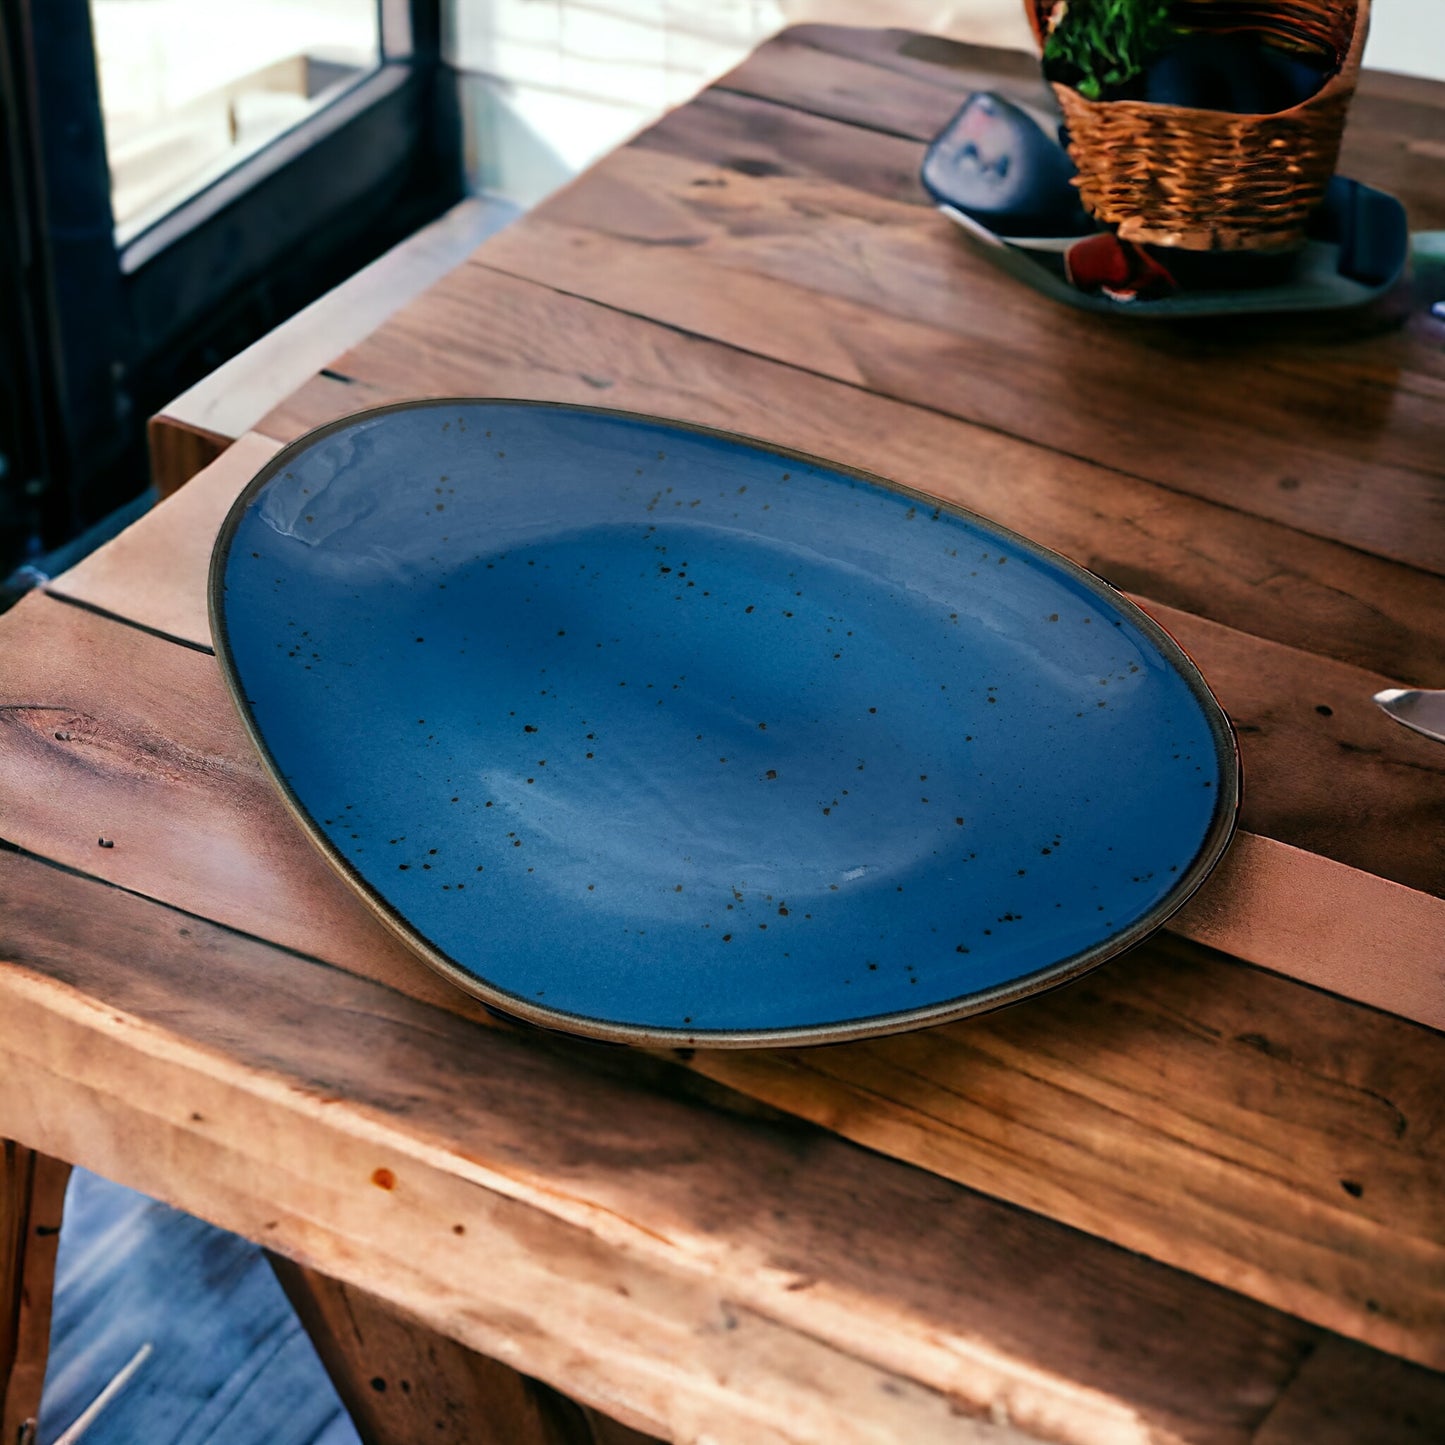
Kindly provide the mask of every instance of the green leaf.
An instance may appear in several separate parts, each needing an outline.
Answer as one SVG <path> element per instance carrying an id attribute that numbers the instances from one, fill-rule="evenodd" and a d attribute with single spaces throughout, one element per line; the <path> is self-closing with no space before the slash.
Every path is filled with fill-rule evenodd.
<path id="1" fill-rule="evenodd" d="M 1171 19 L 1175 0 L 1069 0 L 1064 15 L 1047 36 L 1044 48 L 1045 71 L 1051 77 L 1072 85 L 1087 99 L 1099 99 L 1106 89 L 1122 85 L 1141 73 L 1179 32 Z"/>

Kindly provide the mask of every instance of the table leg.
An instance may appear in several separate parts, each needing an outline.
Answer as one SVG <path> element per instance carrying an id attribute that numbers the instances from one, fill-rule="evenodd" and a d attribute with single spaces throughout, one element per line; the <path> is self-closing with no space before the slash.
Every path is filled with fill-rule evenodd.
<path id="1" fill-rule="evenodd" d="M 39 1410 L 48 1352 L 54 1272 L 66 1186 L 72 1167 L 7 1139 L 0 1142 L 0 1441 L 7 1445 L 30 1439 Z"/>
<path id="2" fill-rule="evenodd" d="M 398 1315 L 375 1297 L 271 1253 L 272 1267 L 307 1330 L 365 1445 L 408 1445 L 421 1438 L 439 1445 L 655 1445 L 652 1439 L 585 1408 L 546 1385 Z"/>

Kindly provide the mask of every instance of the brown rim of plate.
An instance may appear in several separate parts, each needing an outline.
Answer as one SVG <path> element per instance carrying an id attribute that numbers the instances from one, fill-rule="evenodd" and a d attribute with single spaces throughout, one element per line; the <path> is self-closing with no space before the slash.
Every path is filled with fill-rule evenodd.
<path id="1" fill-rule="evenodd" d="M 1080 977 L 1154 933 L 1193 896 L 1225 854 L 1236 829 L 1241 795 L 1241 765 L 1233 726 L 1186 650 L 1154 619 L 1105 580 L 1078 563 L 960 505 L 865 471 L 729 430 L 614 408 L 528 399 L 449 397 L 395 402 L 361 410 L 322 425 L 293 440 L 268 460 L 232 503 L 214 543 L 208 575 L 208 611 L 215 651 L 229 694 L 269 778 L 314 845 L 369 909 L 422 960 L 465 992 L 511 1017 L 572 1036 L 656 1048 L 761 1048 L 821 1045 L 870 1038 L 954 1021 L 1001 1008 Z M 770 1029 L 694 1030 L 618 1023 L 553 1009 L 486 982 L 433 945 L 349 863 L 311 816 L 279 768 L 253 718 L 232 657 L 223 604 L 224 578 L 235 530 L 257 496 L 298 455 L 334 433 L 391 413 L 458 407 L 533 407 L 636 421 L 740 444 L 787 460 L 842 475 L 952 515 L 1009 541 L 1034 557 L 1095 589 L 1137 626 L 1184 679 L 1208 721 L 1221 777 L 1210 824 L 1196 853 L 1168 894 L 1135 923 L 1093 946 L 1023 978 L 941 1003 L 838 1023 Z"/>

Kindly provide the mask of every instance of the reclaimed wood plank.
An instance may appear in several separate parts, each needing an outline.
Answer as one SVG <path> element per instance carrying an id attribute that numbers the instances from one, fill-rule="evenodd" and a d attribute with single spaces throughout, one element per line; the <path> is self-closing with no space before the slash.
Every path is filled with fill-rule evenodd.
<path id="1" fill-rule="evenodd" d="M 150 423 L 154 478 L 163 496 L 201 469 L 187 452 L 172 461 L 164 449 L 186 446 L 186 437 L 217 438 L 222 445 L 248 431 L 257 419 L 315 371 L 360 340 L 395 311 L 468 256 L 483 239 L 519 215 L 515 205 L 496 197 L 469 196 L 285 321 L 171 401 Z"/>
<path id="2" fill-rule="evenodd" d="M 0 854 L 0 888 L 7 900 L 0 987 L 7 1028 L 0 1055 L 0 1125 L 358 1286 L 456 1340 L 556 1385 L 632 1427 L 679 1438 L 994 1442 L 1016 1438 L 982 1414 L 1048 1440 L 1089 1445 L 1245 1445 L 1320 1332 L 1242 1297 L 794 1123 L 744 1120 L 620 1076 L 632 1056 L 565 1040 L 484 1030 L 377 985 L 16 854 Z"/>
<path id="3" fill-rule="evenodd" d="M 935 278 L 930 300 L 970 301 L 1018 326 L 1021 312 L 1027 327 L 1077 329 L 1109 343 L 1191 358 L 1203 349 L 1236 367 L 1251 366 L 1301 376 L 1306 383 L 1326 370 L 1336 388 L 1364 387 L 1364 395 L 1401 390 L 1430 399 L 1445 395 L 1445 357 L 1438 345 L 1438 326 L 1428 311 L 1433 295 L 1405 285 L 1383 302 L 1355 314 L 1202 318 L 1176 326 L 1088 316 L 1043 298 L 1001 274 L 962 237 L 954 225 L 935 214 L 923 189 L 898 179 L 909 169 L 908 138 L 841 125 L 830 150 L 826 142 L 829 117 L 809 112 L 791 112 L 784 101 L 712 89 L 693 103 L 705 113 L 700 118 L 685 110 L 667 118 L 614 156 L 641 150 L 714 165 L 729 177 L 833 189 L 812 210 L 830 221 L 827 231 L 857 211 L 864 197 L 912 214 L 912 229 L 926 234 L 937 257 L 949 257 L 950 269 Z M 863 278 L 878 287 L 886 301 L 897 303 L 896 262 L 878 260 Z M 596 172 L 590 172 L 548 202 L 545 214 L 591 184 Z M 914 142 L 913 169 L 922 163 L 923 142 Z M 1008 339 L 1002 323 L 994 329 Z M 859 105 L 879 102 L 873 95 Z"/>
<path id="4" fill-rule="evenodd" d="M 1214 877 L 1169 924 L 1170 932 L 1311 985 L 1445 1031 L 1445 900 L 1415 891 L 1258 835 L 1240 832 Z"/>
<path id="5" fill-rule="evenodd" d="M 1400 1024 L 1263 973 L 1220 972 L 1230 966 L 1192 945 L 1161 937 L 1073 986 L 1003 1013 L 872 1043 L 813 1050 L 697 1054 L 693 1067 L 726 1084 L 886 1153 L 924 1164 L 929 1169 L 1176 1264 L 1392 1352 L 1438 1368 L 1445 1356 L 1445 1257 L 1436 1204 L 1421 1204 L 1438 1167 L 1415 1154 L 1437 1123 L 1440 1101 L 1414 1091 L 1416 1070 L 1445 1063 L 1438 1035 L 1388 1036 Z M 1402 1318 L 1384 1323 L 1382 1290 L 1408 1273 L 1423 1287 Z M 1340 1220 L 1372 1197 L 1392 1222 Z M 1404 1050 L 1398 1071 L 1384 1061 L 1391 1049 Z"/>
<path id="6" fill-rule="evenodd" d="M 746 61 L 717 87 L 786 105 L 791 101 L 814 114 L 847 120 L 866 129 L 870 115 L 915 113 L 915 140 L 928 141 L 938 128 L 928 129 L 940 102 L 916 97 L 920 85 L 948 91 L 956 104 L 965 93 L 988 88 L 1043 110 L 1053 105 L 1032 55 L 957 42 L 948 38 L 905 31 L 802 24 L 783 31 Z M 1341 171 L 1396 193 L 1405 204 L 1413 230 L 1445 228 L 1445 196 L 1439 163 L 1445 155 L 1445 83 L 1367 70 L 1361 77 L 1344 142 Z M 1349 362 L 1366 376 L 1396 386 L 1409 384 L 1413 373 L 1428 375 L 1437 385 L 1445 378 L 1445 361 L 1428 307 L 1435 297 L 1418 293 L 1395 298 L 1384 308 L 1373 307 L 1361 318 L 1330 316 L 1315 318 L 1233 318 L 1213 326 L 1192 323 L 1184 330 L 1234 343 L 1268 338 L 1310 367 L 1318 367 L 1323 345 L 1332 371 L 1343 367 L 1338 343 L 1349 336 Z M 788 59 L 793 79 L 790 86 L 778 87 L 773 48 Z M 843 73 L 832 68 L 839 58 L 850 63 Z M 1407 312 L 1403 327 L 1396 324 L 1401 307 Z M 854 68 L 860 63 L 884 74 Z"/>
<path id="7" fill-rule="evenodd" d="M 998 272 L 929 207 L 862 190 L 843 168 L 837 178 L 821 167 L 799 176 L 755 175 L 688 154 L 675 154 L 639 143 L 615 151 L 572 185 L 545 201 L 528 219 L 566 220 L 619 236 L 633 235 L 656 247 L 679 235 L 705 260 L 724 249 L 737 270 L 757 269 L 800 288 L 855 300 L 888 316 L 993 343 L 1009 358 L 1018 346 L 1045 358 L 1041 376 L 1052 379 L 1064 360 L 1098 347 L 1097 359 L 1132 381 L 1131 371 L 1166 361 L 1191 378 L 1209 360 L 1228 398 L 1244 390 L 1239 378 L 1263 372 L 1267 387 L 1279 388 L 1274 371 L 1325 383 L 1335 395 L 1346 385 L 1406 391 L 1428 401 L 1445 395 L 1445 364 L 1426 305 L 1402 327 L 1396 306 L 1355 316 L 1236 318 L 1171 326 L 1108 320 L 1050 302 Z M 628 175 L 647 176 L 642 195 L 616 196 L 617 185 Z M 790 266 L 785 259 L 789 245 L 798 248 Z"/>
<path id="8" fill-rule="evenodd" d="M 198 647 L 210 647 L 209 625 L 205 617 L 206 578 L 210 552 L 224 517 L 240 491 L 279 448 L 278 442 L 255 433 L 244 433 L 175 495 L 48 585 L 51 594 L 93 607 Z"/>
<path id="9" fill-rule="evenodd" d="M 858 127 L 847 127 L 827 117 L 813 115 L 782 104 L 711 88 L 641 132 L 630 144 L 694 159 L 708 159 L 726 169 L 754 177 L 824 176 L 867 193 L 922 207 L 929 203 L 917 176 L 922 152 L 916 140 Z"/>
<path id="10" fill-rule="evenodd" d="M 0 711 L 6 744 L 0 750 L 0 837 L 54 859 L 288 947 L 333 960 L 357 953 L 383 979 L 398 981 L 413 994 L 470 1007 L 371 916 L 328 868 L 317 872 L 315 851 L 281 804 L 240 728 L 213 657 L 48 598 L 32 596 L 8 617 L 34 616 L 45 663 L 21 700 L 6 689 Z M 57 791 L 23 796 L 21 779 L 38 749 L 55 749 Z"/>
<path id="11" fill-rule="evenodd" d="M 1445 86 L 1437 81 L 1367 70 L 1361 75 L 1342 146 L 1340 171 L 1395 193 L 1405 203 L 1414 230 L 1445 228 L 1445 196 L 1440 183 L 1440 151 L 1431 144 L 1445 136 Z M 771 49 L 796 54 L 807 50 L 888 71 L 917 83 L 954 89 L 958 93 L 989 88 L 1021 102 L 1048 103 L 1035 55 L 975 45 L 907 30 L 801 24 L 783 31 L 754 54 Z M 817 105 L 805 58 L 798 54 L 792 91 L 767 92 L 793 98 L 802 106 Z M 729 74 L 718 83 L 724 87 L 742 89 L 773 63 L 770 56 L 755 72 L 744 71 L 741 85 Z M 869 111 L 855 108 L 856 123 L 868 124 Z"/>
<path id="12" fill-rule="evenodd" d="M 1148 603 L 1149 611 L 1199 662 L 1235 728 L 1247 782 L 1239 819 L 1247 829 L 1441 898 L 1445 896 L 1445 857 L 1427 860 L 1433 820 L 1445 815 L 1445 756 L 1437 743 L 1400 727 L 1373 703 L 1373 695 L 1387 685 L 1379 674 L 1263 640 L 1179 610 Z"/>
<path id="13" fill-rule="evenodd" d="M 1444 1342 L 1445 1253 L 1437 1211 L 1445 1208 L 1445 1132 L 1436 1127 L 1445 1096 L 1445 1040 L 1427 1030 L 1175 943 L 1153 942 L 1078 984 L 998 1016 L 851 1049 L 695 1056 L 691 1068 L 774 1107 L 803 1115 L 870 1146 L 1062 1219 L 1380 1347 L 1432 1364 Z M 394 944 L 316 855 L 265 782 L 224 700 L 214 659 L 44 597 L 29 599 L 5 623 L 23 621 L 59 716 L 13 711 L 1 756 L 0 805 L 11 840 L 63 863 L 384 981 L 409 994 L 479 1018 L 480 1008 Z M 136 681 L 121 698 L 102 696 L 101 663 Z M 30 698 L 37 683 L 12 670 L 0 698 Z M 75 836 L 58 836 L 55 817 L 76 817 Z M 94 846 L 95 827 L 107 827 L 112 849 Z"/>
<path id="14" fill-rule="evenodd" d="M 1438 400 L 1393 386 L 1361 387 L 1350 374 L 1332 376 L 1328 354 L 1348 341 L 1326 346 L 1303 371 L 1297 348 L 1293 367 L 1250 366 L 1250 350 L 1275 346 L 1293 324 L 1279 317 L 1249 325 L 1174 327 L 1116 321 L 1072 310 L 1020 286 L 967 246 L 950 222 L 928 211 L 937 257 L 932 295 L 939 305 L 951 289 L 966 289 L 1010 319 L 994 326 L 991 364 L 995 374 L 1012 378 L 1016 409 L 1027 404 L 1032 426 L 1001 412 L 998 426 L 1038 438 L 1078 434 L 1081 415 L 1092 422 L 1079 443 L 1090 459 L 1323 536 L 1438 572 L 1445 571 L 1445 437 Z M 729 92 L 709 92 L 633 143 L 772 182 L 786 192 L 801 178 L 821 178 L 900 201 L 916 195 L 860 161 L 857 137 L 867 137 L 869 153 L 888 145 L 892 167 L 917 171 L 922 145 Z M 1032 331 L 1046 362 L 1022 364 L 1011 349 Z M 1097 352 L 1120 347 L 1125 361 L 1111 366 Z M 1413 345 L 1428 356 L 1430 340 L 1421 334 Z M 881 269 L 863 277 L 878 290 Z M 1034 317 L 1032 328 L 1017 324 L 1018 315 Z M 823 232 L 821 210 L 809 219 Z"/>
<path id="15" fill-rule="evenodd" d="M 221 456 L 229 444 L 231 438 L 214 430 L 197 426 L 179 419 L 160 415 L 149 418 L 147 430 L 151 482 L 161 499 L 173 495 L 193 476 Z"/>
<path id="16" fill-rule="evenodd" d="M 30 1437 L 39 1415 L 49 1345 L 50 1322 L 57 1249 L 70 1165 L 5 1137 L 0 1140 L 0 1440 L 22 1443 Z"/>
<path id="17" fill-rule="evenodd" d="M 901 77 L 957 93 L 990 87 L 1018 99 L 1050 94 L 1042 79 L 1036 50 L 1018 49 L 896 27 L 854 26 L 801 21 L 779 31 L 753 53 L 772 47 L 794 51 L 812 50 L 833 57 L 845 58 L 894 72 Z"/>
<path id="18" fill-rule="evenodd" d="M 1044 111 L 1057 109 L 1035 63 L 1007 69 L 986 64 L 998 51 L 981 50 L 983 65 L 956 68 L 926 67 L 924 73 L 902 74 L 877 64 L 872 57 L 857 58 L 808 42 L 808 37 L 787 29 L 754 49 L 740 64 L 713 83 L 710 89 L 763 99 L 869 130 L 927 142 L 938 133 L 972 90 L 990 90 L 1017 103 Z"/>
<path id="19" fill-rule="evenodd" d="M 309 1335 L 365 1445 L 410 1445 L 423 1438 L 438 1445 L 593 1445 L 593 1435 L 582 1409 L 548 1387 L 400 1315 L 366 1291 L 334 1280 L 272 1252 L 269 1257 L 274 1271 Z"/>
<path id="20" fill-rule="evenodd" d="M 422 387 L 441 393 L 497 391 L 581 402 L 602 393 L 637 409 L 730 428 L 869 469 L 884 461 L 892 478 L 988 514 L 1045 543 L 1071 551 L 1064 529 L 1080 508 L 1096 508 L 1105 478 L 1085 493 L 1068 465 L 1043 449 L 1030 452 L 987 431 L 961 433 L 956 421 L 600 307 L 498 274 L 489 285 L 443 286 L 374 335 L 347 363 L 376 400 L 413 395 Z M 1240 650 L 1228 673 L 1251 692 L 1241 740 L 1247 772 L 1266 779 L 1277 767 L 1289 773 L 1285 794 L 1246 790 L 1244 827 L 1425 891 L 1445 895 L 1445 856 L 1391 818 L 1389 810 L 1404 798 L 1410 817 L 1421 817 L 1445 798 L 1445 754 L 1372 711 L 1365 700 L 1389 679 L 1302 652 L 1281 672 L 1287 648 L 1207 625 L 1192 632 L 1206 678 L 1215 671 L 1214 646 Z M 319 377 L 265 423 L 282 435 L 294 435 L 331 414 L 351 409 L 353 386 L 340 390 Z M 1121 500 L 1117 515 L 1121 525 L 1146 526 Z M 1352 809 L 1366 794 L 1379 800 L 1362 819 Z M 1352 796 L 1350 808 L 1341 805 L 1341 787 Z"/>
<path id="21" fill-rule="evenodd" d="M 1251 1445 L 1359 1445 L 1366 1439 L 1373 1445 L 1438 1445 L 1445 1423 L 1445 1415 L 1434 1393 L 1437 1376 L 1390 1357 L 1354 1352 L 1344 1355 L 1328 1340 L 1307 1359 L 1255 1435 Z M 1353 1405 L 1364 1382 L 1374 1403 L 1368 1421 L 1360 1420 Z"/>
<path id="22" fill-rule="evenodd" d="M 1295 370 L 1336 381 L 1343 378 L 1439 397 L 1445 371 L 1426 306 L 1408 326 L 1399 326 L 1396 303 L 1350 315 L 1207 318 L 1171 326 L 1100 317 L 1051 302 L 999 272 L 947 221 L 915 198 L 875 194 L 855 183 L 846 155 L 829 165 L 825 151 L 797 175 L 779 177 L 761 165 L 756 176 L 729 165 L 725 146 L 709 157 L 700 144 L 663 148 L 642 143 L 646 137 L 606 158 L 570 187 L 550 198 L 534 215 L 551 216 L 590 197 L 598 177 L 623 166 L 639 152 L 715 170 L 694 172 L 694 191 L 673 200 L 674 212 L 688 202 L 717 228 L 732 215 L 739 240 L 784 242 L 791 234 L 810 256 L 809 240 L 835 243 L 824 251 L 822 283 L 815 282 L 809 265 L 790 278 L 797 284 L 848 293 L 846 265 L 850 251 L 870 250 L 874 265 L 851 283 L 858 300 L 900 317 L 991 335 L 1006 348 L 1016 326 L 1031 345 L 1047 342 L 1051 321 L 1061 328 L 1054 352 L 1080 349 L 1074 338 L 1099 339 L 1104 359 L 1170 356 L 1187 366 L 1206 353 L 1231 361 L 1235 371 Z M 781 122 L 777 128 L 779 156 L 792 145 L 792 130 Z M 645 217 L 657 212 L 665 198 L 654 195 L 641 213 Z M 851 247 L 836 244 L 840 227 L 851 233 Z M 839 126 L 839 145 L 847 146 L 847 127 Z M 624 235 L 628 216 L 613 228 Z M 696 195 L 708 187 L 723 194 Z M 921 164 L 921 142 L 914 157 Z"/>
<path id="23" fill-rule="evenodd" d="M 1190 907 L 1170 924 L 1172 931 L 1286 975 L 1445 1030 L 1445 963 L 1438 940 L 1445 935 L 1445 901 L 1266 837 L 1243 832 L 1220 870 Z M 253 461 L 263 460 L 275 443 L 252 435 L 190 485 L 184 498 L 154 510 L 114 543 L 93 557 L 57 581 L 51 592 L 203 647 L 211 643 L 204 594 L 212 531 L 231 500 L 250 477 L 249 442 L 255 439 Z M 1322 680 L 1312 659 L 1283 650 L 1258 647 L 1249 640 L 1137 598 L 1187 641 L 1210 674 L 1227 678 L 1225 702 L 1236 709 L 1247 737 L 1263 729 L 1253 716 L 1285 694 L 1307 687 L 1313 700 Z M 1333 684 L 1352 735 L 1372 735 L 1382 722 L 1364 700 L 1378 681 L 1346 673 Z M 1288 711 L 1277 724 L 1298 741 L 1291 754 L 1315 747 L 1322 702 L 1307 699 L 1308 707 Z M 1412 772 L 1395 768 L 1392 785 L 1408 793 Z M 166 557 L 165 571 L 143 565 L 145 558 Z M 1423 740 L 1410 746 L 1419 754 L 1430 751 Z"/>
<path id="24" fill-rule="evenodd" d="M 1007 324 L 1008 341 L 995 334 L 1006 324 L 975 304 L 973 290 L 950 285 L 952 258 L 928 257 L 932 237 L 879 218 L 880 203 L 865 203 L 846 216 L 827 183 L 781 198 L 778 187 L 633 149 L 612 156 L 581 186 L 556 198 L 513 237 L 502 237 L 479 253 L 476 263 L 858 387 L 1036 443 L 1045 434 L 1080 493 L 1070 515 L 1053 508 L 1063 547 L 1129 589 L 1285 641 L 1387 671 L 1430 677 L 1443 665 L 1436 619 L 1445 600 L 1445 579 L 1220 503 L 1166 491 L 1133 476 L 1101 476 L 1071 460 L 1094 449 L 1099 413 L 1091 397 L 1066 410 L 1060 427 L 1039 432 L 1037 389 L 1018 386 L 1018 371 L 1033 368 L 1047 390 L 1059 370 L 1046 327 Z M 828 229 L 800 226 L 796 208 L 828 208 L 833 218 Z M 1020 464 L 1015 487 L 1027 489 L 1039 467 Z M 962 437 L 938 464 L 958 468 Z M 1123 436 L 1105 445 L 1131 464 Z M 1152 549 L 1140 548 L 1137 526 L 1151 527 Z M 1106 344 L 1098 364 L 1107 373 L 1111 354 Z M 899 298 L 885 325 L 878 313 Z"/>
<path id="25" fill-rule="evenodd" d="M 924 83 L 966 91 L 1003 85 L 1040 90 L 1039 61 L 1035 52 L 971 43 L 946 36 L 896 27 L 850 26 L 821 23 L 798 23 L 779 32 L 775 40 L 865 62 Z"/>

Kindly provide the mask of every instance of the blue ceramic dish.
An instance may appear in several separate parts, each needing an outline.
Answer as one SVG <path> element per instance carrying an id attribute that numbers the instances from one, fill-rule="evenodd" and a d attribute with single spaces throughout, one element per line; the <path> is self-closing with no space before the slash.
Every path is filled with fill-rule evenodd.
<path id="1" fill-rule="evenodd" d="M 920 1026 L 989 1009 L 1075 977 L 1155 930 L 1194 890 L 1226 849 L 1235 818 L 1239 774 L 1231 727 L 1191 663 L 1158 625 L 1084 569 L 989 522 L 871 477 L 710 430 L 588 408 L 503 401 L 426 401 L 384 408 L 331 424 L 284 449 L 239 497 L 213 554 L 210 601 L 217 652 L 245 723 L 285 798 L 320 849 L 378 914 L 445 976 L 507 1013 L 558 1029 L 629 1042 L 722 1046 L 826 1042 Z"/>

